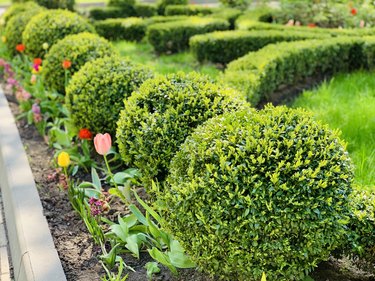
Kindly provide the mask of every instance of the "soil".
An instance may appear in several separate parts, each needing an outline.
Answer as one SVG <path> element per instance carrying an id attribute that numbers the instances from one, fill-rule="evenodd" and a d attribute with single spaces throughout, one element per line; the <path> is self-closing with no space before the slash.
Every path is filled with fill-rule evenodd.
<path id="1" fill-rule="evenodd" d="M 30 126 L 23 120 L 21 119 L 16 122 L 26 151 L 39 193 L 52 236 L 68 281 L 94 281 L 99 280 L 104 273 L 97 256 L 101 254 L 99 247 L 95 246 L 93 241 L 84 224 L 73 210 L 67 197 L 66 191 L 60 190 L 58 186 L 58 177 L 51 179 L 51 175 L 56 172 L 52 165 L 53 151 L 44 141 L 37 131 L 34 126 Z M 375 281 L 375 277 L 368 273 L 360 271 L 347 260 L 339 260 L 332 258 L 329 261 L 321 263 L 319 266 L 311 275 L 316 281 Z M 162 268 L 161 272 L 153 278 L 153 280 L 174 281 L 214 281 L 203 274 L 193 269 L 187 270 L 180 270 L 178 277 L 173 277 L 167 268 Z M 147 281 L 146 271 L 143 266 L 151 259 L 148 255 L 142 254 L 140 260 L 138 260 L 129 255 L 125 257 L 126 264 L 133 267 L 137 272 L 129 272 L 127 281 Z M 15 101 L 11 95 L 7 95 L 8 100 L 12 111 L 15 116 L 19 115 L 19 110 Z"/>

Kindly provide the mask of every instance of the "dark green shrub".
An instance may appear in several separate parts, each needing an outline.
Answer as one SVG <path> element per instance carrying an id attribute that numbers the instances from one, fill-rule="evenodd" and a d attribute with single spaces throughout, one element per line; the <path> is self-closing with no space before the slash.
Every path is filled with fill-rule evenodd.
<path id="1" fill-rule="evenodd" d="M 144 38 L 146 31 L 146 24 L 142 18 L 127 18 L 125 19 L 109 19 L 95 22 L 94 24 L 98 34 L 110 40 L 119 40 L 136 41 L 140 41 Z"/>
<path id="2" fill-rule="evenodd" d="M 73 121 L 78 128 L 88 128 L 94 133 L 103 133 L 108 132 L 113 136 L 115 135 L 116 125 L 120 112 L 123 107 L 123 100 L 129 96 L 134 91 L 147 79 L 152 77 L 152 73 L 144 67 L 133 63 L 129 60 L 117 57 L 102 58 L 86 63 L 72 78 L 66 90 L 66 105 L 71 113 L 71 117 Z"/>
<path id="3" fill-rule="evenodd" d="M 339 71 L 347 71 L 368 65 L 366 57 L 370 57 L 363 50 L 364 39 L 356 38 L 350 38 L 344 37 L 322 40 L 311 40 L 291 42 L 283 42 L 276 44 L 271 44 L 256 52 L 251 52 L 247 55 L 231 62 L 228 66 L 223 77 L 223 81 L 247 95 L 249 101 L 254 105 L 259 103 L 259 101 L 272 101 L 271 94 L 282 85 L 292 86 L 299 82 L 303 82 L 306 78 L 315 76 L 330 75 Z M 375 41 L 373 39 L 366 42 L 368 50 L 374 50 Z"/>
<path id="4" fill-rule="evenodd" d="M 113 18 L 124 18 L 128 16 L 124 10 L 118 7 L 105 7 L 103 8 L 94 8 L 90 9 L 89 13 L 89 17 L 95 20 L 103 20 Z"/>
<path id="5" fill-rule="evenodd" d="M 165 10 L 168 5 L 186 5 L 188 4 L 188 0 L 158 0 L 157 5 L 158 14 L 160 15 L 164 15 L 165 14 Z"/>
<path id="6" fill-rule="evenodd" d="M 193 35 L 206 33 L 218 30 L 225 30 L 229 28 L 229 25 L 227 21 L 219 19 L 192 17 L 186 20 L 154 24 L 149 26 L 147 30 L 147 36 L 148 40 L 154 48 L 157 53 L 163 53 L 170 52 L 172 53 L 181 51 L 188 48 L 189 44 L 189 40 Z"/>
<path id="7" fill-rule="evenodd" d="M 128 8 L 130 6 L 134 6 L 136 2 L 136 0 L 109 0 L 108 5 L 108 6 L 119 7 L 123 7 Z"/>
<path id="8" fill-rule="evenodd" d="M 201 62 L 206 61 L 225 64 L 246 54 L 252 51 L 256 51 L 269 44 L 284 41 L 293 41 L 318 38 L 329 38 L 330 35 L 307 33 L 303 32 L 285 31 L 248 31 L 240 30 L 238 31 L 226 31 L 216 32 L 193 36 L 190 40 L 190 47 L 197 60 Z"/>
<path id="9" fill-rule="evenodd" d="M 182 15 L 194 16 L 197 15 L 206 15 L 211 14 L 217 9 L 208 7 L 193 5 L 170 5 L 165 8 L 165 16 Z"/>
<path id="10" fill-rule="evenodd" d="M 34 9 L 29 10 L 26 12 L 19 13 L 10 18 L 6 27 L 4 31 L 4 35 L 6 38 L 6 42 L 7 47 L 9 50 L 13 55 L 16 53 L 16 48 L 15 50 L 16 45 L 17 45 L 22 43 L 22 34 L 26 26 L 33 16 L 34 16 L 43 11 L 43 9 L 39 7 Z"/>
<path id="11" fill-rule="evenodd" d="M 149 25 L 155 24 L 158 23 L 162 23 L 178 21 L 186 20 L 190 18 L 190 17 L 184 15 L 180 15 L 178 16 L 156 16 L 145 19 L 146 24 Z"/>
<path id="12" fill-rule="evenodd" d="M 223 4 L 223 6 L 225 6 L 233 8 L 247 9 L 248 5 L 249 5 L 249 1 L 247 0 L 220 0 L 221 4 Z"/>
<path id="13" fill-rule="evenodd" d="M 23 12 L 30 11 L 36 9 L 41 8 L 39 5 L 34 2 L 30 1 L 29 2 L 23 3 L 19 3 L 11 5 L 10 7 L 6 9 L 6 11 L 2 14 L 1 19 L 1 25 L 6 27 L 7 23 L 10 19 L 13 16 Z"/>
<path id="14" fill-rule="evenodd" d="M 23 42 L 26 46 L 26 54 L 32 57 L 44 57 L 45 51 L 42 44 L 47 43 L 50 47 L 60 39 L 62 39 L 66 36 L 72 34 L 77 34 L 83 32 L 90 32 L 95 33 L 95 29 L 82 17 L 75 13 L 64 10 L 47 10 L 49 11 L 42 12 L 32 18 L 27 25 L 23 33 L 22 37 Z"/>
<path id="15" fill-rule="evenodd" d="M 264 271 L 267 275 L 267 280 L 287 281 L 292 280 L 302 280 L 320 261 L 328 259 L 330 252 L 338 246 L 345 233 L 345 222 L 348 217 L 348 197 L 351 191 L 352 174 L 352 164 L 343 144 L 338 137 L 338 133 L 313 120 L 312 116 L 301 109 L 292 109 L 268 106 L 260 112 L 250 111 L 235 112 L 211 119 L 201 126 L 187 139 L 171 162 L 168 180 L 169 185 L 157 197 L 165 203 L 165 226 L 181 243 L 186 251 L 202 270 L 221 280 L 259 281 Z"/>
<path id="16" fill-rule="evenodd" d="M 208 17 L 215 18 L 223 19 L 227 20 L 230 24 L 230 29 L 234 29 L 235 27 L 235 22 L 237 19 L 242 13 L 242 11 L 238 9 L 230 8 L 217 8 L 219 9 L 215 9 L 214 12 Z"/>
<path id="17" fill-rule="evenodd" d="M 120 116 L 116 135 L 120 153 L 125 162 L 140 169 L 142 173 L 144 182 L 149 188 L 151 179 L 163 180 L 168 172 L 169 162 L 178 150 L 180 145 L 191 132 L 196 127 L 211 117 L 247 106 L 246 102 L 238 96 L 236 92 L 221 87 L 211 82 L 207 77 L 193 73 L 187 74 L 179 73 L 147 80 L 142 86 L 125 101 L 125 106 Z"/>
<path id="18" fill-rule="evenodd" d="M 108 41 L 98 35 L 90 33 L 81 33 L 79 34 L 69 35 L 52 46 L 45 58 L 43 66 L 43 76 L 45 84 L 48 88 L 54 89 L 61 93 L 65 93 L 65 71 L 62 66 L 62 62 L 65 60 L 71 61 L 71 67 L 67 70 L 69 73 L 69 77 L 79 70 L 85 63 L 102 57 L 109 56 L 116 53 L 116 51 Z"/>
<path id="19" fill-rule="evenodd" d="M 141 17 L 143 18 L 155 16 L 157 15 L 157 9 L 156 5 L 143 3 L 138 3 L 134 5 L 135 12 L 137 17 Z"/>
<path id="20" fill-rule="evenodd" d="M 38 4 L 45 7 L 49 9 L 67 9 L 72 11 L 74 10 L 75 0 L 35 0 Z"/>

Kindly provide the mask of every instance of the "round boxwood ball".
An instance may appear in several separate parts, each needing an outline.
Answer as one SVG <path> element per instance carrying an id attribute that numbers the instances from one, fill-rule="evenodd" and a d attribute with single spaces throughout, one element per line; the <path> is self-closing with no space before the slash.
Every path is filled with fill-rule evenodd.
<path id="1" fill-rule="evenodd" d="M 123 101 L 147 79 L 153 76 L 150 70 L 140 65 L 133 63 L 127 59 L 112 56 L 98 59 L 87 63 L 77 72 L 72 77 L 66 90 L 66 104 L 71 113 L 71 117 L 73 121 L 78 128 L 88 128 L 94 133 L 109 133 L 115 137 L 116 124 L 120 112 L 124 105 Z"/>
<path id="2" fill-rule="evenodd" d="M 163 193 L 159 193 L 159 199 L 165 202 L 165 226 L 182 244 L 186 251 L 202 270 L 223 280 L 260 280 L 263 272 L 267 273 L 267 280 L 302 280 L 305 274 L 313 269 L 319 262 L 328 258 L 331 251 L 337 247 L 344 236 L 349 211 L 348 200 L 351 191 L 352 165 L 348 155 L 336 132 L 314 120 L 303 110 L 269 106 L 258 112 L 243 111 L 227 114 L 210 120 L 200 127 L 187 139 L 171 162 L 170 175 Z"/>
<path id="3" fill-rule="evenodd" d="M 6 37 L 6 41 L 5 43 L 7 47 L 12 54 L 16 54 L 16 49 L 15 49 L 17 45 L 22 43 L 22 34 L 25 28 L 28 23 L 32 18 L 33 17 L 43 11 L 44 9 L 38 7 L 25 12 L 24 12 L 17 14 L 10 18 L 4 32 L 4 36 Z"/>
<path id="4" fill-rule="evenodd" d="M 186 74 L 178 73 L 166 76 L 162 76 L 146 81 L 126 102 L 118 123 L 117 138 L 120 154 L 126 163 L 138 167 L 142 172 L 144 184 L 148 187 L 152 178 L 162 182 L 167 174 L 170 161 L 186 138 L 196 127 L 214 116 L 230 111 L 249 106 L 237 93 L 232 90 L 221 87 L 215 84 L 208 78 L 195 73 Z"/>
<path id="5" fill-rule="evenodd" d="M 85 31 L 95 33 L 95 29 L 86 19 L 75 13 L 64 10 L 48 10 L 41 13 L 32 18 L 27 25 L 22 35 L 23 43 L 26 47 L 26 54 L 33 58 L 40 57 L 44 57 L 46 50 L 42 48 L 45 42 L 50 47 L 60 39 L 62 39 L 66 36 L 72 34 L 77 34 Z"/>
<path id="6" fill-rule="evenodd" d="M 102 57 L 109 56 L 116 53 L 116 51 L 111 44 L 105 39 L 95 34 L 84 32 L 86 33 L 75 34 L 66 36 L 66 37 L 54 44 L 45 57 L 45 63 L 43 66 L 43 74 L 45 85 L 50 88 L 56 90 L 61 93 L 65 93 L 65 71 L 69 72 L 69 77 L 79 70 L 85 63 Z M 66 70 L 62 67 L 62 61 L 67 60 L 71 61 L 71 67 Z"/>
<path id="7" fill-rule="evenodd" d="M 34 2 L 27 2 L 23 3 L 17 3 L 12 5 L 8 8 L 6 10 L 2 15 L 1 18 L 1 25 L 6 27 L 9 20 L 14 16 L 18 14 L 26 11 L 30 11 L 38 8 L 42 8 L 39 5 Z"/>

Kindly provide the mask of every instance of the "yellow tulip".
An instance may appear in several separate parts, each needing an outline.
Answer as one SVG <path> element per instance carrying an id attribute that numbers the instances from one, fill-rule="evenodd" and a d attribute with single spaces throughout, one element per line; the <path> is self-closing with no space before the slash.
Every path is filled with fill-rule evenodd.
<path id="1" fill-rule="evenodd" d="M 266 274 L 263 272 L 261 281 L 266 281 Z"/>
<path id="2" fill-rule="evenodd" d="M 63 168 L 65 168 L 69 166 L 70 164 L 70 157 L 68 153 L 63 151 L 64 152 L 60 152 L 58 156 L 58 165 Z"/>

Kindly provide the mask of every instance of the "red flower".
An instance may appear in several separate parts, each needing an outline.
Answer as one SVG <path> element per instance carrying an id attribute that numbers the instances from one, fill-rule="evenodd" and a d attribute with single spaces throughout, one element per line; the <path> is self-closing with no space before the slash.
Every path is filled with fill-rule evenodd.
<path id="1" fill-rule="evenodd" d="M 309 23 L 307 26 L 310 28 L 315 28 L 316 26 L 316 24 L 314 23 Z"/>
<path id="2" fill-rule="evenodd" d="M 86 140 L 91 140 L 93 135 L 92 136 L 92 132 L 88 129 L 85 128 L 81 129 L 80 128 L 79 134 L 79 138 L 83 140 L 85 139 Z"/>
<path id="3" fill-rule="evenodd" d="M 24 44 L 20 44 L 16 45 L 16 50 L 21 53 L 25 51 L 25 47 L 26 48 Z"/>
<path id="4" fill-rule="evenodd" d="M 34 62 L 33 60 L 34 65 L 38 65 L 38 66 L 42 64 L 42 59 L 40 58 L 34 58 Z"/>
<path id="5" fill-rule="evenodd" d="M 62 62 L 62 67 L 65 69 L 69 69 L 71 66 L 71 61 L 66 59 Z"/>
<path id="6" fill-rule="evenodd" d="M 353 16 L 355 16 L 357 13 L 357 9 L 356 8 L 352 8 L 351 11 L 350 11 Z"/>

